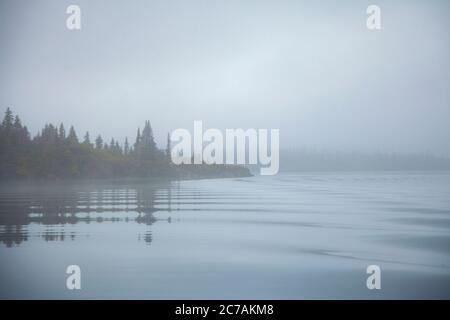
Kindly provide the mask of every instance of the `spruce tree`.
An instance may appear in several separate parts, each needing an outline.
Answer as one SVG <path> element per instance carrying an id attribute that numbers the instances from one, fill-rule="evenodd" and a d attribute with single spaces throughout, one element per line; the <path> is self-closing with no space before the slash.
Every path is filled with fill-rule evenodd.
<path id="1" fill-rule="evenodd" d="M 3 129 L 6 129 L 6 131 L 11 130 L 13 125 L 13 114 L 9 107 L 5 112 L 5 115 L 2 124 Z"/>
<path id="2" fill-rule="evenodd" d="M 85 136 L 84 137 L 83 144 L 90 146 L 91 146 L 90 138 L 89 133 L 90 132 L 86 132 Z"/>
<path id="3" fill-rule="evenodd" d="M 130 151 L 129 149 L 129 145 L 127 137 L 125 138 L 124 149 L 124 154 L 127 155 L 128 155 Z"/>
<path id="4" fill-rule="evenodd" d="M 65 140 L 66 138 L 66 134 L 65 129 L 63 123 L 61 123 L 59 127 L 59 133 L 58 133 L 60 141 L 61 140 Z"/>
<path id="5" fill-rule="evenodd" d="M 103 149 L 103 141 L 100 134 L 99 136 L 98 134 L 98 136 L 95 141 L 95 148 L 99 150 Z"/>
<path id="6" fill-rule="evenodd" d="M 75 130 L 73 126 L 71 126 L 69 132 L 69 136 L 68 134 L 67 140 L 70 144 L 74 144 L 74 145 L 79 143 L 78 140 Z"/>
<path id="7" fill-rule="evenodd" d="M 134 146 L 135 151 L 138 151 L 140 145 L 141 139 L 140 133 L 140 129 L 139 127 L 137 131 L 136 140 Z"/>
<path id="8" fill-rule="evenodd" d="M 140 154 L 144 159 L 148 159 L 152 158 L 155 154 L 156 148 L 156 144 L 154 140 L 152 129 L 150 123 L 151 122 L 147 120 L 145 123 L 144 129 L 143 129 L 140 141 L 140 151 L 139 149 Z"/>
<path id="9" fill-rule="evenodd" d="M 16 115 L 14 119 L 14 123 L 13 126 L 14 130 L 20 131 L 22 128 L 21 120 L 20 119 L 18 115 Z"/>

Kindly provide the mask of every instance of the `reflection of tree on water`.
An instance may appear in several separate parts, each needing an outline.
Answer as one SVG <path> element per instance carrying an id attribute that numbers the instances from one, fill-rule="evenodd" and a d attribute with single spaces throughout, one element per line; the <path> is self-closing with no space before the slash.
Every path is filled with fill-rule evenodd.
<path id="1" fill-rule="evenodd" d="M 28 239 L 28 233 L 26 227 L 27 226 L 17 225 L 1 225 L 0 228 L 0 241 L 8 247 L 21 244 L 23 241 L 27 241 Z"/>
<path id="2" fill-rule="evenodd" d="M 132 221 L 149 226 L 160 220 L 171 221 L 170 217 L 166 219 L 159 219 L 153 214 L 157 211 L 169 211 L 170 207 L 155 208 L 157 196 L 159 204 L 166 202 L 170 203 L 171 192 L 165 192 L 170 189 L 170 185 L 157 186 L 140 184 L 136 185 L 116 186 L 111 184 L 102 186 L 88 186 L 74 187 L 62 186 L 58 188 L 52 187 L 36 188 L 28 187 L 24 190 L 0 189 L 0 241 L 7 246 L 19 245 L 31 236 L 41 237 L 46 241 L 64 241 L 68 239 L 72 240 L 76 239 L 76 232 L 68 230 L 63 226 L 84 223 L 127 223 Z M 153 240 L 151 231 L 148 227 L 144 234 L 138 234 L 138 239 L 149 243 Z M 42 225 L 45 229 L 38 233 L 33 233 L 28 229 L 35 225 Z M 156 194 L 163 189 L 163 194 Z"/>
<path id="3" fill-rule="evenodd" d="M 136 219 L 136 223 L 143 223 L 149 225 L 153 224 L 156 220 L 153 214 L 156 211 L 155 206 L 155 195 L 153 190 L 145 189 L 136 189 L 136 211 L 138 212 L 138 216 Z"/>

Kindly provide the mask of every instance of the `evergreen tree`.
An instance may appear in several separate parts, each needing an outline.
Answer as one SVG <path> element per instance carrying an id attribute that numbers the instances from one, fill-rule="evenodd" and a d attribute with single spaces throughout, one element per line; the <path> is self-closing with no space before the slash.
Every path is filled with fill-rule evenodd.
<path id="1" fill-rule="evenodd" d="M 117 140 L 115 143 L 115 152 L 118 154 L 122 154 L 122 150 Z"/>
<path id="2" fill-rule="evenodd" d="M 14 119 L 14 123 L 13 126 L 14 130 L 18 131 L 17 132 L 21 131 L 22 127 L 22 125 L 20 119 L 18 115 L 16 115 Z"/>
<path id="3" fill-rule="evenodd" d="M 9 107 L 7 108 L 2 124 L 3 129 L 7 131 L 12 129 L 13 123 L 13 114 Z"/>
<path id="4" fill-rule="evenodd" d="M 51 124 L 46 124 L 42 131 L 41 136 L 41 142 L 45 144 L 50 145 L 56 144 L 56 142 L 58 139 L 58 131 L 56 127 Z"/>
<path id="5" fill-rule="evenodd" d="M 61 123 L 59 127 L 59 133 L 58 131 L 59 139 L 61 140 L 65 140 L 66 138 L 66 134 L 65 129 L 63 123 Z"/>
<path id="6" fill-rule="evenodd" d="M 141 138 L 140 133 L 140 128 L 138 128 L 137 133 L 136 140 L 134 146 L 135 151 L 137 151 L 139 148 Z"/>
<path id="7" fill-rule="evenodd" d="M 16 115 L 14 121 L 13 128 L 13 133 L 14 139 L 13 137 L 14 143 L 15 143 L 17 148 L 22 148 L 26 146 L 30 141 L 30 138 L 28 130 L 26 126 L 22 126 L 21 120 L 20 120 L 19 116 Z"/>
<path id="8" fill-rule="evenodd" d="M 124 146 L 124 154 L 127 155 L 131 152 L 130 151 L 128 140 L 126 136 Z"/>
<path id="9" fill-rule="evenodd" d="M 79 143 L 78 140 L 75 130 L 73 126 L 71 126 L 69 131 L 69 135 L 67 136 L 67 140 L 69 143 L 74 145 Z"/>
<path id="10" fill-rule="evenodd" d="M 103 149 L 103 138 L 102 140 L 101 135 L 98 135 L 98 136 L 95 141 L 95 148 L 99 150 Z"/>
<path id="11" fill-rule="evenodd" d="M 149 120 L 147 120 L 145 124 L 144 130 L 142 132 L 141 142 L 145 148 L 146 148 L 151 152 L 153 152 L 156 148 L 156 144 L 154 140 L 153 133 Z"/>
<path id="12" fill-rule="evenodd" d="M 139 142 L 137 145 L 136 151 L 138 155 L 142 160 L 146 160 L 154 158 L 156 151 L 156 144 L 154 140 L 152 129 L 150 123 L 150 121 L 146 120 L 145 125 L 139 140 Z"/>
<path id="13" fill-rule="evenodd" d="M 84 137 L 83 144 L 90 146 L 91 146 L 90 138 L 89 133 L 90 132 L 86 132 L 85 136 Z"/>

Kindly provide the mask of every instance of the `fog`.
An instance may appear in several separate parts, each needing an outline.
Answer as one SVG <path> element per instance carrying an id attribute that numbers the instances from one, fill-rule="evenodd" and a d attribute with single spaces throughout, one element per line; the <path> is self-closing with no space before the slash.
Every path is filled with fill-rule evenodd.
<path id="1" fill-rule="evenodd" d="M 33 135 L 47 122 L 74 125 L 80 138 L 88 129 L 93 137 L 100 133 L 106 138 L 134 139 L 137 127 L 150 120 L 159 146 L 164 147 L 167 132 L 179 128 L 193 129 L 193 120 L 202 120 L 206 128 L 279 128 L 281 148 L 382 152 L 427 152 L 440 155 L 450 156 L 450 112 L 449 23 L 450 5 L 448 1 L 376 1 L 382 12 L 382 30 L 372 32 L 366 28 L 366 7 L 374 3 L 367 1 L 219 1 L 215 0 L 167 1 L 43 1 L 0 0 L 0 112 L 9 107 L 20 116 Z M 75 3 L 81 7 L 81 30 L 67 30 L 66 25 L 66 7 Z"/>

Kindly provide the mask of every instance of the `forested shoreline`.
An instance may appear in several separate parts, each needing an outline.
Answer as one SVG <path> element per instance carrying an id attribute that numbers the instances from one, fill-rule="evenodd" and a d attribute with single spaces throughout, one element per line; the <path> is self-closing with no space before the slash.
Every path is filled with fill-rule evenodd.
<path id="1" fill-rule="evenodd" d="M 135 140 L 132 144 L 126 139 L 122 144 L 113 138 L 108 144 L 100 135 L 92 139 L 87 131 L 81 140 L 72 125 L 67 132 L 64 124 L 55 125 L 47 124 L 38 132 L 36 136 L 32 137 L 26 125 L 23 125 L 18 115 L 14 115 L 8 107 L 0 127 L 0 179 L 65 179 L 128 178 L 146 178 L 188 179 L 251 176 L 250 171 L 246 167 L 225 165 L 173 165 L 170 159 L 170 141 L 168 136 L 166 149 L 162 150 L 157 147 L 154 139 L 150 121 L 146 120 L 143 130 L 138 129 Z"/>

